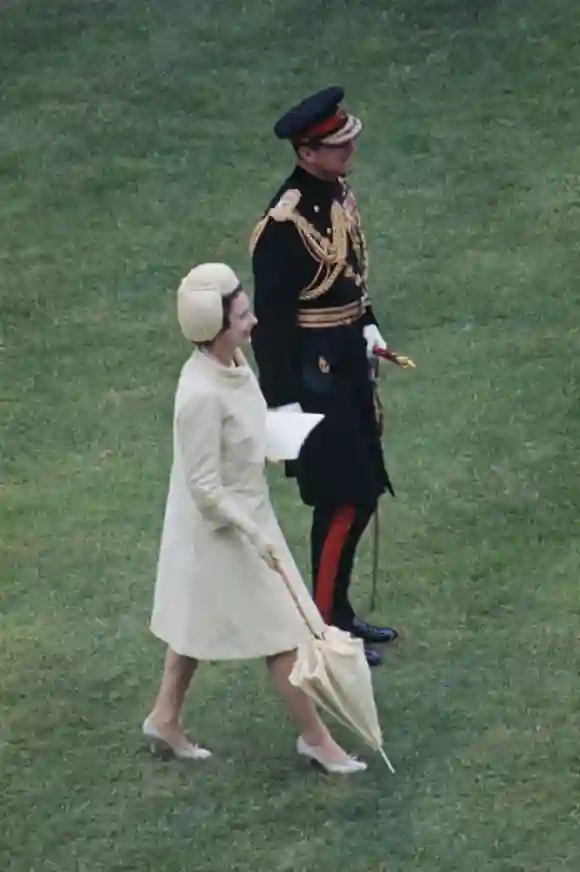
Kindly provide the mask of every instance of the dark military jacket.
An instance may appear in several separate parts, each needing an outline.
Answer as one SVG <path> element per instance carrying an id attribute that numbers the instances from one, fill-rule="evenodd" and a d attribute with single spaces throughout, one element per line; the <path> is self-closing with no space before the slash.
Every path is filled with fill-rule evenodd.
<path id="1" fill-rule="evenodd" d="M 264 397 L 271 408 L 298 401 L 304 410 L 323 413 L 325 418 L 306 440 L 297 462 L 288 465 L 289 473 L 297 477 L 303 501 L 310 505 L 336 505 L 373 502 L 387 488 L 392 491 L 383 460 L 373 387 L 362 328 L 376 322 L 367 293 L 367 251 L 355 198 L 345 181 L 326 182 L 297 167 L 273 198 L 252 236 L 251 245 L 255 292 L 254 303 L 258 323 L 253 332 L 252 344 Z"/>

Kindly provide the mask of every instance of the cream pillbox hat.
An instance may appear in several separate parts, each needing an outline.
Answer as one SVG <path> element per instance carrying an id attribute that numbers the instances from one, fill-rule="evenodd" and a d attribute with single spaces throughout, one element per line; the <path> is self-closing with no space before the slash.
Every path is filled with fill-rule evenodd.
<path id="1" fill-rule="evenodd" d="M 239 280 L 231 268 L 223 263 L 206 263 L 194 267 L 182 280 L 177 292 L 177 316 L 180 327 L 185 337 L 190 341 L 198 343 L 213 341 L 222 329 L 223 321 L 223 307 L 222 298 L 232 293 L 240 287 Z"/>

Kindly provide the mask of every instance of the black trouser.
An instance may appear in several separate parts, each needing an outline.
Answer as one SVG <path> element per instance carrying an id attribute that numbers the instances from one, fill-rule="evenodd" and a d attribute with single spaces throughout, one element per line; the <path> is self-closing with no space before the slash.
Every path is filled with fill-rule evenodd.
<path id="1" fill-rule="evenodd" d="M 357 546 L 376 508 L 376 503 L 369 506 L 346 505 L 338 507 L 314 507 L 311 531 L 311 564 L 313 583 L 313 597 L 326 623 L 335 625 L 350 631 L 355 614 L 348 596 L 350 582 Z"/>

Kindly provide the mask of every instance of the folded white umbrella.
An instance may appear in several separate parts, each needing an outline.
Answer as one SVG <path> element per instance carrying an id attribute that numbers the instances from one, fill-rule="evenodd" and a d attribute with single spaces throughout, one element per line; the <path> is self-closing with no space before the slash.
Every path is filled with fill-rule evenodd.
<path id="1" fill-rule="evenodd" d="M 315 632 L 303 610 L 282 567 L 278 564 L 278 571 L 303 618 L 312 632 L 312 638 L 298 647 L 297 658 L 289 679 L 292 684 L 301 689 L 319 705 L 361 738 L 370 747 L 379 753 L 391 771 L 395 771 L 383 748 L 383 741 L 374 696 L 370 671 L 365 655 L 363 641 L 333 626 L 326 626 L 321 636 Z"/>

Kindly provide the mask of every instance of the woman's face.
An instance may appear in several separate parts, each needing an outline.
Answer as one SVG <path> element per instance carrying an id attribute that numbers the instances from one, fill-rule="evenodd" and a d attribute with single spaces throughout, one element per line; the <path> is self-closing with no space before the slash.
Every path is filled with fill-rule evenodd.
<path id="1" fill-rule="evenodd" d="M 257 323 L 257 320 L 250 307 L 250 303 L 248 297 L 245 292 L 240 292 L 233 300 L 230 306 L 229 315 L 229 326 L 223 336 L 235 347 L 249 343 L 252 330 Z"/>

